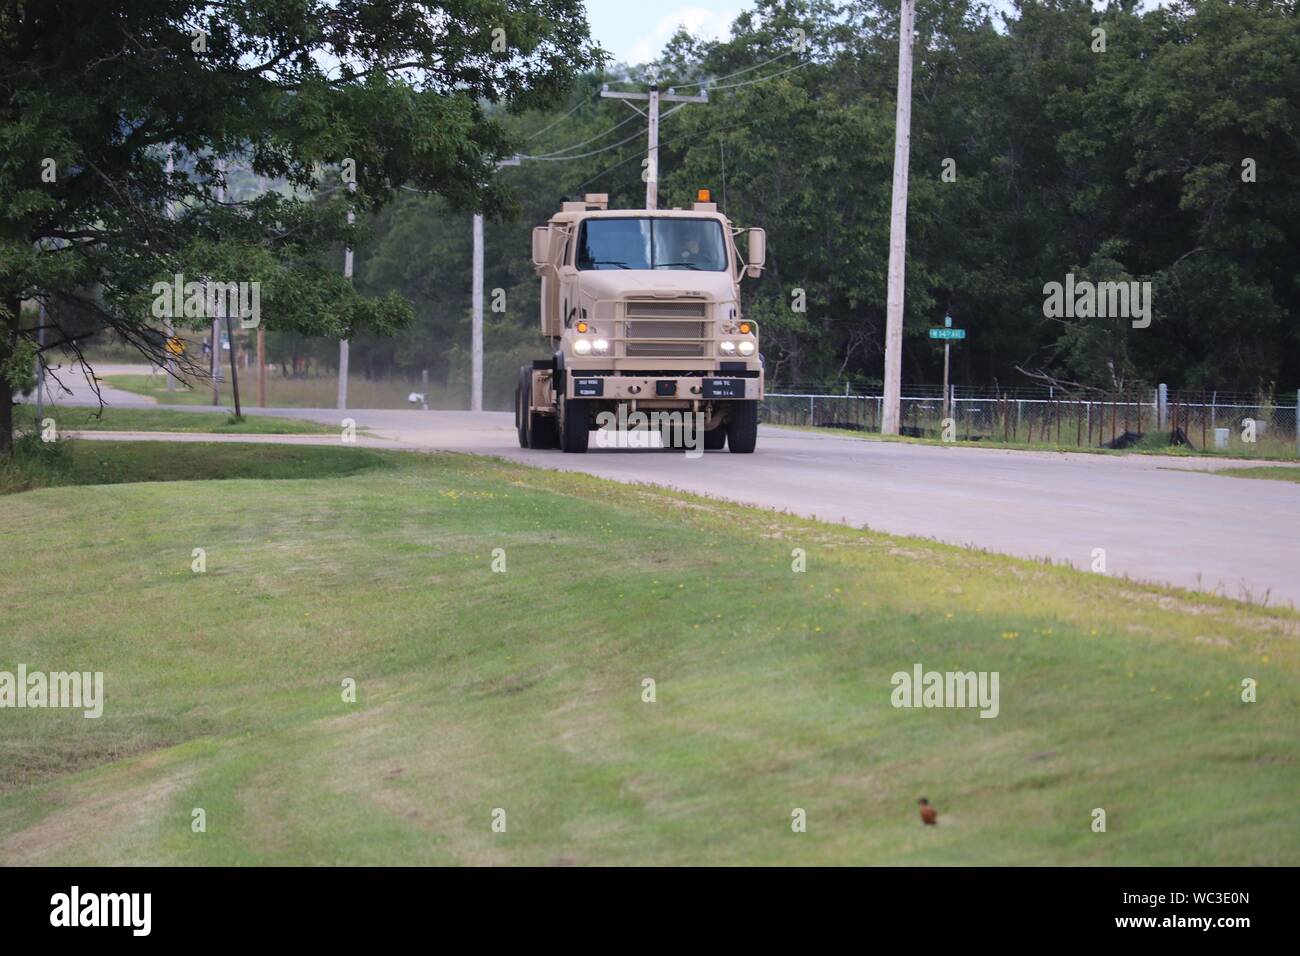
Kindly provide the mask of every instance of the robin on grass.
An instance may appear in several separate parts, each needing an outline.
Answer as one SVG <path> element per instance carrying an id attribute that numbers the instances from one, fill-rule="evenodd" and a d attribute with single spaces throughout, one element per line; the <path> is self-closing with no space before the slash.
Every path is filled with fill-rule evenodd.
<path id="1" fill-rule="evenodd" d="M 924 824 L 929 825 L 937 825 L 937 813 L 926 797 L 921 797 L 918 802 L 920 809 L 920 816 Z"/>

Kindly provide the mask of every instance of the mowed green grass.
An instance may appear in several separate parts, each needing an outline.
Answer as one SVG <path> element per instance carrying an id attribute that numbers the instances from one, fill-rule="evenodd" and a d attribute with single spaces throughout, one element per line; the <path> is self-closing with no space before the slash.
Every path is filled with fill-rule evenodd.
<path id="1" fill-rule="evenodd" d="M 166 387 L 166 377 L 162 374 L 126 374 L 103 375 L 100 380 L 111 387 L 156 399 L 159 403 L 175 405 L 213 405 L 211 381 L 201 381 L 191 384 L 179 383 L 170 392 Z M 241 402 L 250 405 L 255 403 L 252 376 L 241 371 Z M 221 405 L 233 407 L 233 389 L 226 371 L 226 376 L 219 385 Z"/>
<path id="2" fill-rule="evenodd" d="M 129 483 L 250 479 L 273 480 L 311 476 L 326 478 L 347 475 L 386 464 L 385 460 L 364 449 L 303 445 L 269 446 L 239 443 L 201 443 L 182 445 L 161 441 L 119 442 L 76 440 L 45 444 L 31 437 L 19 442 L 19 455 L 11 461 L 0 456 L 0 496 L 41 488 Z"/>
<path id="3" fill-rule="evenodd" d="M 107 407 L 101 411 L 96 407 L 71 406 L 67 407 L 46 407 L 41 419 L 52 418 L 57 431 L 138 431 L 195 432 L 229 434 L 339 434 L 340 428 L 310 421 L 272 416 L 247 415 L 241 420 L 235 420 L 233 414 L 225 411 L 191 412 L 157 408 Z M 15 409 L 15 425 L 22 430 L 40 430 L 33 405 Z"/>
<path id="4" fill-rule="evenodd" d="M 771 423 L 772 427 L 864 440 L 926 445 L 957 449 L 970 448 L 1058 452 L 1117 456 L 1138 455 L 1192 458 L 1295 460 L 1298 448 L 1294 441 L 1279 439 L 1271 435 L 1264 440 L 1254 443 L 1236 442 L 1226 451 L 1205 447 L 1190 448 L 1184 445 L 1170 445 L 1162 441 L 1162 435 L 1148 432 L 1140 442 L 1127 448 L 1115 449 L 1102 447 L 1100 443 L 1077 445 L 1070 442 L 1070 436 L 1078 433 L 1066 431 L 1061 442 L 1039 440 L 1001 441 L 986 432 L 973 441 L 962 428 L 957 428 L 955 440 L 946 442 L 939 438 L 921 438 L 905 435 L 882 436 L 879 432 L 858 431 L 854 429 Z M 1284 465 L 1277 470 L 1286 470 Z"/>
<path id="5" fill-rule="evenodd" d="M 1258 467 L 1227 469 L 1222 469 L 1213 473 L 1217 475 L 1244 478 L 1287 481 L 1300 484 L 1300 468 L 1294 467 L 1272 467 L 1263 466 Z"/>
<path id="6" fill-rule="evenodd" d="M 664 492 L 474 458 L 365 451 L 364 468 L 329 478 L 237 479 L 51 488 L 1 498 L 0 670 L 104 670 L 106 709 L 99 721 L 58 710 L 0 710 L 0 862 L 54 864 L 1296 864 L 1300 859 L 1294 796 L 1300 789 L 1299 616 Z M 1001 713 L 892 708 L 890 676 L 920 663 L 931 670 L 999 671 Z M 921 827 L 915 801 L 925 794 L 940 811 L 939 827 Z M 1241 680 L 1258 680 L 1258 703 L 1241 702 Z M 191 572 L 192 550 L 206 548 L 207 573 Z M 1106 809 L 1107 833 L 1091 831 L 1093 808 Z M 794 809 L 807 811 L 807 833 L 791 832 Z M 206 833 L 191 832 L 193 809 L 206 810 Z M 807 571 L 792 572 L 793 548 L 806 551 Z M 174 456 L 202 455 L 204 446 L 174 445 Z M 492 832 L 494 809 L 506 811 L 506 832 Z M 357 681 L 356 703 L 341 699 L 347 678 Z M 654 679 L 657 702 L 643 703 L 644 680 Z M 492 571 L 496 548 L 504 549 L 506 572 Z M 268 458 L 291 450 L 257 446 Z"/>
<path id="7" fill-rule="evenodd" d="M 350 408 L 410 408 L 407 397 L 411 391 L 427 390 L 430 407 L 464 408 L 469 400 L 440 386 L 430 385 L 426 390 L 403 381 L 390 379 L 368 379 L 353 375 L 348 386 Z M 337 400 L 337 376 L 287 378 L 277 373 L 268 373 L 266 380 L 266 405 L 270 407 L 332 408 Z M 102 381 L 112 387 L 150 397 L 163 404 L 212 405 L 211 380 L 178 385 L 173 391 L 167 391 L 164 375 L 133 374 L 104 375 Z M 246 370 L 240 370 L 241 401 L 245 409 L 256 404 L 254 374 Z M 220 404 L 228 408 L 233 407 L 233 391 L 227 368 L 220 386 Z"/>

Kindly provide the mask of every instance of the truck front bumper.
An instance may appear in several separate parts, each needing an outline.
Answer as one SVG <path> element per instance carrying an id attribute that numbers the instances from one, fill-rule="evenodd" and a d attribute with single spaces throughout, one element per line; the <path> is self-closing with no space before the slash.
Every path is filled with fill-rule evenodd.
<path id="1" fill-rule="evenodd" d="M 763 395 L 763 380 L 760 372 L 758 377 L 743 377 L 722 373 L 700 376 L 649 375 L 645 376 L 596 374 L 580 370 L 570 370 L 565 377 L 565 397 L 617 401 L 635 401 L 649 406 L 661 403 L 679 405 L 690 402 L 760 400 Z"/>

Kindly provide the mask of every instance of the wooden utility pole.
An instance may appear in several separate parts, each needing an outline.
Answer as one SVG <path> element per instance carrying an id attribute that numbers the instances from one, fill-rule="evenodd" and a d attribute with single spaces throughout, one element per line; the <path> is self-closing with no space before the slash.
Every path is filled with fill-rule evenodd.
<path id="1" fill-rule="evenodd" d="M 899 65 L 897 93 L 895 157 L 892 191 L 886 327 L 882 435 L 898 435 L 900 430 L 901 357 L 904 304 L 905 261 L 912 74 L 912 42 L 915 0 L 903 0 L 900 15 Z"/>
<path id="2" fill-rule="evenodd" d="M 220 383 L 221 377 L 220 354 L 220 318 L 213 317 L 210 338 L 211 357 L 210 370 L 212 385 L 212 406 L 220 406 Z"/>
<path id="3" fill-rule="evenodd" d="M 482 411 L 483 372 L 483 352 L 484 246 L 483 233 L 484 223 L 482 214 L 476 213 L 473 215 L 472 232 L 473 247 L 472 264 L 472 315 L 471 344 L 472 361 L 471 380 L 471 411 L 476 412 Z"/>
<path id="4" fill-rule="evenodd" d="M 341 339 L 339 343 L 339 376 L 337 394 L 337 409 L 342 410 L 347 410 L 347 397 L 348 387 L 350 342 L 346 339 Z M 353 276 L 353 250 L 350 245 L 345 248 L 344 265 L 344 276 L 350 283 Z M 354 210 L 349 209 L 347 216 L 347 222 L 349 226 L 353 226 L 355 219 Z M 356 185 L 354 180 L 347 183 L 349 193 L 355 192 Z"/>
<path id="5" fill-rule="evenodd" d="M 45 341 L 45 329 L 47 322 L 47 309 L 44 295 L 38 301 L 38 318 L 37 335 L 38 349 L 35 366 L 36 380 L 36 427 L 39 431 L 44 415 L 45 379 L 45 369 L 43 353 Z"/>
<path id="6" fill-rule="evenodd" d="M 482 411 L 483 397 L 483 352 L 484 348 L 483 327 L 484 277 L 484 217 L 476 212 L 473 216 L 472 231 L 473 248 L 472 263 L 472 310 L 471 351 L 472 355 L 471 384 L 471 411 Z M 520 165 L 520 156 L 496 162 L 496 168 Z"/>
<path id="7" fill-rule="evenodd" d="M 256 402 L 259 407 L 265 407 L 266 402 L 265 389 L 265 367 L 266 363 L 265 348 L 265 331 L 259 322 L 256 340 L 257 373 L 256 378 Z"/>
<path id="8" fill-rule="evenodd" d="M 238 419 L 242 417 L 236 358 L 236 341 L 228 309 L 225 321 L 227 336 L 230 343 L 230 366 L 232 381 L 232 389 L 235 417 Z"/>
<path id="9" fill-rule="evenodd" d="M 165 331 L 167 338 L 167 357 L 165 365 L 166 390 L 170 393 L 175 391 L 175 379 L 176 365 L 172 348 L 175 337 L 175 331 L 172 318 L 168 317 L 165 321 Z M 166 152 L 166 171 L 168 187 L 170 191 L 174 172 L 174 150 L 172 144 L 168 144 Z M 169 197 L 165 202 L 165 214 L 168 219 L 172 218 L 172 204 Z"/>
<path id="10" fill-rule="evenodd" d="M 220 340 L 221 318 L 217 315 L 212 315 L 211 348 L 212 353 L 210 366 L 213 392 L 213 406 L 220 406 L 220 385 L 221 377 L 220 348 Z M 217 159 L 218 181 L 216 192 L 216 200 L 218 204 L 224 203 L 225 195 L 224 183 L 225 163 L 223 159 Z M 212 301 L 208 293 L 207 279 L 204 281 L 204 293 L 205 305 Z"/>
<path id="11" fill-rule="evenodd" d="M 660 94 L 657 84 L 652 84 L 649 91 L 648 110 L 648 140 L 646 194 L 645 207 L 648 211 L 657 209 L 658 166 L 659 150 L 659 112 Z"/>
<path id="12" fill-rule="evenodd" d="M 649 92 L 643 93 L 611 91 L 606 87 L 602 89 L 601 97 L 624 100 L 628 106 L 648 119 L 648 143 L 646 167 L 646 194 L 645 207 L 648 211 L 657 209 L 658 167 L 660 102 L 673 102 L 683 104 L 708 102 L 707 92 L 692 96 L 680 95 L 672 88 L 665 94 L 661 94 L 657 83 L 652 83 Z M 631 104 L 632 100 L 647 101 L 648 110 L 644 111 Z"/>

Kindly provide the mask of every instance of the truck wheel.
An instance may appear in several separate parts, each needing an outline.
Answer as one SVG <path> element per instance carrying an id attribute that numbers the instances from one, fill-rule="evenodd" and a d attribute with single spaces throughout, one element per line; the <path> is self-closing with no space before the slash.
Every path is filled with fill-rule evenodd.
<path id="1" fill-rule="evenodd" d="M 585 453 L 588 449 L 590 418 L 587 400 L 564 398 L 560 402 L 559 417 L 559 434 L 561 450 L 566 453 Z"/>
<path id="2" fill-rule="evenodd" d="M 530 448 L 531 403 L 532 371 L 531 366 L 521 366 L 517 385 L 515 407 L 515 420 L 520 448 Z"/>
<path id="3" fill-rule="evenodd" d="M 719 425 L 718 427 L 704 432 L 704 450 L 715 451 L 722 450 L 725 446 L 727 434 L 727 430 L 725 425 Z"/>
<path id="4" fill-rule="evenodd" d="M 726 427 L 727 441 L 730 451 L 734 453 L 753 453 L 756 444 L 758 420 L 758 401 L 741 401 L 732 404 L 729 418 Z"/>

